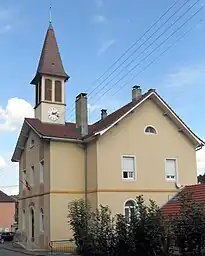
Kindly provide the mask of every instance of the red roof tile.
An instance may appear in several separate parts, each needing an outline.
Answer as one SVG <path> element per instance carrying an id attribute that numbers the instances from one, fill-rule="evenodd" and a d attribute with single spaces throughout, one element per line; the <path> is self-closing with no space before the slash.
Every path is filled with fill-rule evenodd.
<path id="1" fill-rule="evenodd" d="M 195 185 L 185 186 L 182 190 L 162 207 L 162 214 L 165 216 L 169 216 L 174 215 L 178 213 L 180 209 L 180 197 L 182 194 L 183 193 L 187 194 L 191 194 L 192 199 L 196 202 L 198 203 L 202 202 L 205 203 L 205 184 L 197 184 Z"/>
<path id="2" fill-rule="evenodd" d="M 39 119 L 29 118 L 24 119 L 40 134 L 44 136 L 53 137 L 65 138 L 76 139 L 80 137 L 76 128 L 76 123 L 70 123 L 68 122 L 64 125 L 56 124 L 42 123 Z M 149 90 L 149 91 L 136 100 L 125 105 L 119 109 L 109 115 L 104 119 L 97 122 L 89 126 L 88 136 L 92 136 L 95 132 L 105 129 L 116 121 L 138 103 L 144 99 L 147 95 L 153 91 L 154 90 Z"/>
<path id="3" fill-rule="evenodd" d="M 4 193 L 5 192 L 0 191 L 0 203 L 14 203 L 15 201 L 13 198 Z"/>

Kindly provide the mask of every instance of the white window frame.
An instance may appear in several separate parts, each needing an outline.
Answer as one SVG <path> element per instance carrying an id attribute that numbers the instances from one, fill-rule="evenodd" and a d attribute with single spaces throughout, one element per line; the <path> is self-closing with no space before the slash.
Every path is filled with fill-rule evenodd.
<path id="1" fill-rule="evenodd" d="M 45 218 L 44 213 L 44 209 L 42 208 L 40 208 L 39 214 L 40 212 L 39 216 L 40 218 L 39 222 L 40 226 L 40 232 L 44 232 L 44 221 L 45 219 L 44 216 Z"/>
<path id="2" fill-rule="evenodd" d="M 35 168 L 34 170 L 34 165 L 32 165 L 30 169 L 30 186 L 32 186 L 33 188 L 34 184 L 34 174 Z"/>
<path id="3" fill-rule="evenodd" d="M 178 159 L 176 158 L 171 157 L 167 157 L 166 159 L 165 157 L 165 180 L 169 182 L 177 182 L 178 176 Z M 174 160 L 176 165 L 176 169 L 175 178 L 174 179 L 170 178 L 167 178 L 166 171 L 166 166 L 167 160 Z"/>
<path id="4" fill-rule="evenodd" d="M 158 135 L 157 129 L 152 125 L 146 125 L 144 129 L 144 133 L 147 135 L 152 135 L 150 136 Z M 153 128 L 156 132 L 156 133 L 145 132 L 147 131 L 145 130 L 149 127 Z"/>
<path id="5" fill-rule="evenodd" d="M 26 190 L 26 187 L 27 175 L 26 169 L 23 169 L 22 172 L 22 176 L 23 178 L 21 182 L 23 183 L 23 190 Z"/>
<path id="6" fill-rule="evenodd" d="M 128 180 L 133 181 L 131 180 L 136 180 L 136 176 L 137 178 L 136 173 L 136 156 L 134 155 L 122 155 L 121 158 L 121 170 L 122 174 L 120 175 L 122 175 L 122 179 L 124 180 Z M 123 158 L 133 158 L 134 160 L 134 168 L 133 177 L 129 178 L 128 176 L 128 178 L 124 178 L 123 175 L 124 172 L 128 170 L 123 170 Z"/>
<path id="7" fill-rule="evenodd" d="M 44 182 L 44 160 L 41 160 L 39 164 L 40 166 L 39 171 L 40 169 L 40 183 L 43 184 Z M 41 167 L 43 166 L 43 168 Z M 42 164 L 43 162 L 43 165 Z"/>
<path id="8" fill-rule="evenodd" d="M 127 207 L 126 204 L 127 202 L 132 201 L 134 205 L 134 210 L 136 207 L 136 203 L 134 199 L 131 198 L 127 199 L 124 203 L 123 211 L 125 219 L 126 218 L 126 214 L 125 216 L 126 213 L 125 210 L 126 208 L 130 210 L 130 207 Z M 131 216 L 131 211 L 129 211 L 129 217 L 128 215 L 129 221 Z"/>

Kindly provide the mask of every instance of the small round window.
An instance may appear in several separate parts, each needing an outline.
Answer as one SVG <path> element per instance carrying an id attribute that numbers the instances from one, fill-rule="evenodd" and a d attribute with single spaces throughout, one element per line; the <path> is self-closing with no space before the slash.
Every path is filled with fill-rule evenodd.
<path id="1" fill-rule="evenodd" d="M 147 126 L 145 129 L 145 133 L 152 134 L 157 134 L 157 133 L 156 129 L 152 126 Z"/>

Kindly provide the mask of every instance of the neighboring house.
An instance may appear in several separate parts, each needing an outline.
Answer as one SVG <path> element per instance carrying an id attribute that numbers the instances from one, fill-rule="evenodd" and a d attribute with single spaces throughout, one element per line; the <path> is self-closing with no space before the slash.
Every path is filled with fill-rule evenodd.
<path id="1" fill-rule="evenodd" d="M 15 201 L 15 219 L 13 227 L 12 225 L 12 230 L 15 231 L 18 229 L 18 217 L 19 213 L 18 212 L 19 206 L 19 202 L 18 198 L 19 200 L 19 195 L 11 195 L 11 199 L 12 197 Z"/>
<path id="2" fill-rule="evenodd" d="M 191 199 L 197 203 L 205 203 L 205 184 L 194 184 L 196 185 L 192 185 L 186 186 L 182 189 L 171 199 L 162 207 L 162 212 L 164 216 L 174 216 L 179 213 L 181 204 L 180 201 L 181 196 L 183 195 L 191 196 Z"/>
<path id="3" fill-rule="evenodd" d="M 35 91 L 35 118 L 25 118 L 12 158 L 12 162 L 19 162 L 20 191 L 19 198 L 19 229 L 27 234 L 29 241 L 33 241 L 41 247 L 46 247 L 50 240 L 68 239 L 72 236 L 67 223 L 68 203 L 75 199 L 85 198 L 94 209 L 100 204 L 110 206 L 113 213 L 125 213 L 129 215 L 135 197 L 140 194 L 144 195 L 145 200 L 152 198 L 160 205 L 164 204 L 169 198 L 178 191 L 180 187 L 189 184 L 195 184 L 197 180 L 196 151 L 204 145 L 203 141 L 192 132 L 160 96 L 155 90 L 151 89 L 143 94 L 138 86 L 133 87 L 131 101 L 121 108 L 110 114 L 104 109 L 101 114 L 101 120 L 88 126 L 87 93 L 80 93 L 76 98 L 76 123 L 66 123 L 66 104 L 65 83 L 69 78 L 63 67 L 53 28 L 50 23 L 45 39 L 36 75 L 32 81 Z"/>
<path id="4" fill-rule="evenodd" d="M 11 231 L 12 226 L 14 222 L 15 216 L 15 200 L 11 197 L 7 195 L 1 191 L 0 192 L 0 232 L 3 231 Z"/>

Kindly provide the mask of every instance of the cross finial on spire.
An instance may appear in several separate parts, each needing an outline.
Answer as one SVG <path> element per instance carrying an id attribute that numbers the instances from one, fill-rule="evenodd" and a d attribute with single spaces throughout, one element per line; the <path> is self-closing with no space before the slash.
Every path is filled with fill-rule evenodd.
<path id="1" fill-rule="evenodd" d="M 50 3 L 49 14 L 49 24 L 53 23 L 52 22 L 52 7 Z"/>

